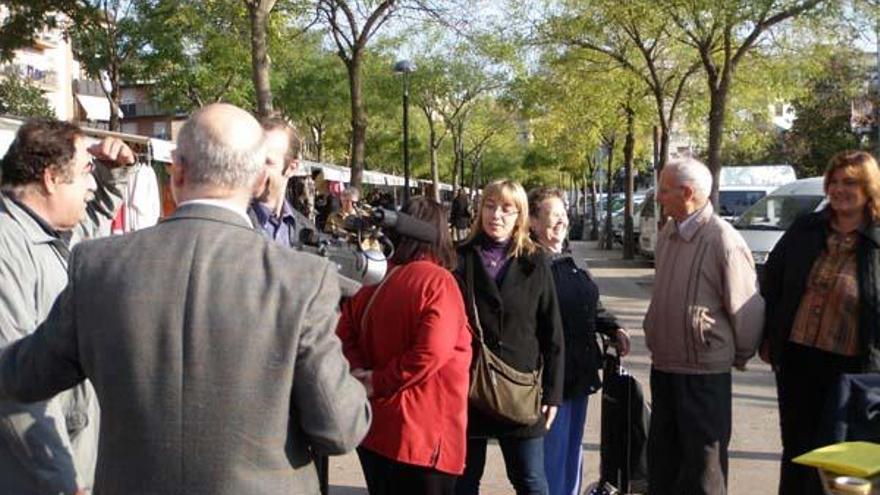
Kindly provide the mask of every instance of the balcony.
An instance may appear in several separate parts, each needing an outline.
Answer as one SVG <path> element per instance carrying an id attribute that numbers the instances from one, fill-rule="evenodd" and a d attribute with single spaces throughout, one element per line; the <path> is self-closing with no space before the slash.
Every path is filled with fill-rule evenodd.
<path id="1" fill-rule="evenodd" d="M 53 70 L 46 70 L 25 64 L 10 64 L 0 67 L 0 73 L 5 74 L 14 73 L 41 89 L 45 91 L 58 91 L 58 73 Z"/>

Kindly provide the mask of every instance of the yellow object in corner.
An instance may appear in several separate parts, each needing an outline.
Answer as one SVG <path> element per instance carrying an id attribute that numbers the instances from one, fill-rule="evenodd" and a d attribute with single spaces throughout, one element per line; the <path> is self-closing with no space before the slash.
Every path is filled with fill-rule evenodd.
<path id="1" fill-rule="evenodd" d="M 823 469 L 836 473 L 861 477 L 870 477 L 880 472 L 880 444 L 865 442 L 844 442 L 819 448 L 795 458 L 792 462 Z"/>

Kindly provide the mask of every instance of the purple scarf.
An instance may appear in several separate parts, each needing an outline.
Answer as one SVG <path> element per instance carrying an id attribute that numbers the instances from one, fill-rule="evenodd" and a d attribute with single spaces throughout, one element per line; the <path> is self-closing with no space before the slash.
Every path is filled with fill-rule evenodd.
<path id="1" fill-rule="evenodd" d="M 488 274 L 495 282 L 499 287 L 512 258 L 508 256 L 509 249 L 511 241 L 499 242 L 493 240 L 487 236 L 483 236 L 479 245 L 478 250 L 479 256 L 484 268 Z"/>

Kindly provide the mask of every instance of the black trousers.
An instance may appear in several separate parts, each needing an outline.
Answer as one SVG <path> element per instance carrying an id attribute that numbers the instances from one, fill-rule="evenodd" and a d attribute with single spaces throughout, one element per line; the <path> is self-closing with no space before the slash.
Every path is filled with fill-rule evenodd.
<path id="1" fill-rule="evenodd" d="M 369 494 L 374 495 L 417 494 L 432 495 L 454 495 L 455 485 L 458 476 L 445 473 L 429 468 L 402 463 L 380 455 L 360 446 L 357 451 L 363 470 Z"/>
<path id="2" fill-rule="evenodd" d="M 651 369 L 652 411 L 648 447 L 649 493 L 653 495 L 726 495 L 728 465 L 728 448 L 731 432 L 731 373 L 701 375 L 668 373 Z"/>
<path id="3" fill-rule="evenodd" d="M 779 491 L 779 495 L 820 495 L 824 494 L 816 469 L 792 463 L 791 459 L 821 446 L 816 435 L 822 428 L 821 420 L 828 399 L 837 385 L 841 373 L 858 373 L 861 367 L 858 358 L 843 356 L 789 342 L 785 344 L 776 376 L 781 435 L 783 447 Z"/>

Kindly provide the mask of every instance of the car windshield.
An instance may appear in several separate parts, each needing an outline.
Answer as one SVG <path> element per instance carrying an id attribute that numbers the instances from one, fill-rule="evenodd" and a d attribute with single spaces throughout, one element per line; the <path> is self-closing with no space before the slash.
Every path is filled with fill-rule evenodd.
<path id="1" fill-rule="evenodd" d="M 736 217 L 740 215 L 750 207 L 766 195 L 766 192 L 762 190 L 741 190 L 737 191 L 719 191 L 720 215 L 726 217 Z"/>
<path id="2" fill-rule="evenodd" d="M 825 197 L 817 195 L 804 195 L 800 196 L 784 195 L 770 195 L 763 198 L 742 214 L 736 224 L 737 229 L 756 230 L 786 230 L 798 216 L 814 211 Z"/>

